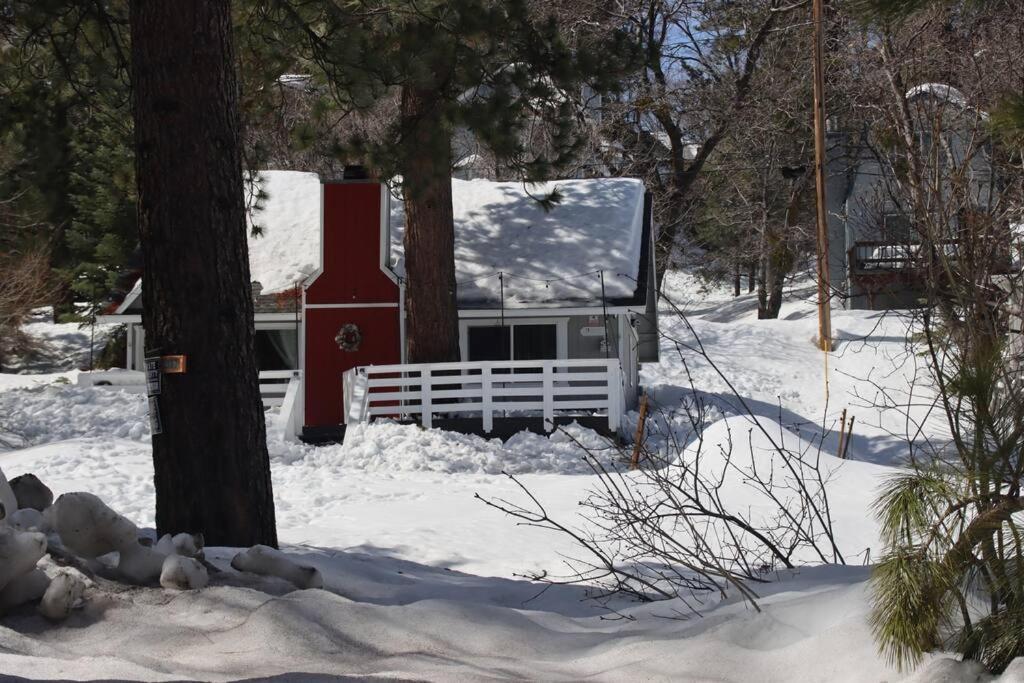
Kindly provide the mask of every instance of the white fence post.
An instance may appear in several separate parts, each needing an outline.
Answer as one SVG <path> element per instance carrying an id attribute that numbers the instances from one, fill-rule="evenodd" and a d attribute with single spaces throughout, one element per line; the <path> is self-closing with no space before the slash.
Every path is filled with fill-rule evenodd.
<path id="1" fill-rule="evenodd" d="M 623 407 L 623 401 L 621 368 L 618 359 L 608 360 L 608 415 L 609 429 L 616 433 L 620 430 Z"/>
<path id="2" fill-rule="evenodd" d="M 542 386 L 542 405 L 544 425 L 544 429 L 549 432 L 553 431 L 555 427 L 554 422 L 554 411 L 553 380 L 552 373 L 553 369 L 551 361 L 544 361 L 543 367 Z"/>
<path id="3" fill-rule="evenodd" d="M 361 391 L 360 397 L 360 404 L 358 422 L 368 422 L 370 415 L 369 405 L 370 397 L 370 390 L 368 378 L 365 368 L 356 368 L 354 375 L 356 384 Z"/>
<path id="4" fill-rule="evenodd" d="M 277 426 L 287 440 L 294 440 L 301 432 L 302 393 L 303 389 L 302 384 L 301 371 L 295 370 L 288 384 L 277 419 Z"/>
<path id="5" fill-rule="evenodd" d="M 492 369 L 490 364 L 484 364 L 481 369 L 482 421 L 483 431 L 489 435 L 493 430 L 493 398 Z"/>
<path id="6" fill-rule="evenodd" d="M 420 376 L 421 386 L 421 406 L 422 410 L 421 419 L 421 423 L 424 428 L 432 428 L 432 401 L 431 394 L 432 390 L 431 379 L 431 367 L 428 363 L 420 366 L 421 372 Z"/>
<path id="7" fill-rule="evenodd" d="M 350 417 L 351 417 L 353 389 L 352 385 L 355 373 L 355 368 L 351 368 L 343 373 L 343 423 L 347 425 L 351 422 Z"/>

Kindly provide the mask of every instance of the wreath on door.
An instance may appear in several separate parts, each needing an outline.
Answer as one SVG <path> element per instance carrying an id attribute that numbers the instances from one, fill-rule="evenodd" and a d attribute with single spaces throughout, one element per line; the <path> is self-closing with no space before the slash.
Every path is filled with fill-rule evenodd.
<path id="1" fill-rule="evenodd" d="M 335 340 L 341 350 L 348 352 L 352 352 L 358 350 L 362 340 L 362 335 L 358 326 L 353 323 L 346 323 L 339 331 L 335 337 Z"/>

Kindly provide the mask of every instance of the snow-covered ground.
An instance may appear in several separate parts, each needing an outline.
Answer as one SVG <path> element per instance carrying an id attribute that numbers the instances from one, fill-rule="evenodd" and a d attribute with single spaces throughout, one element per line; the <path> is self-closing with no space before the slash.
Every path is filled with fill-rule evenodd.
<path id="1" fill-rule="evenodd" d="M 9 385 L 10 373 L 50 373 L 58 371 L 72 372 L 89 366 L 91 351 L 94 359 L 98 358 L 116 324 L 52 323 L 52 308 L 40 308 L 34 310 L 31 317 L 22 329 L 29 337 L 37 342 L 37 347 L 28 358 L 7 358 L 0 374 L 0 389 Z"/>
<path id="2" fill-rule="evenodd" d="M 249 584 L 229 570 L 200 592 L 132 588 L 89 605 L 59 628 L 28 612 L 0 619 L 0 675 L 53 678 L 230 679 L 300 673 L 438 680 L 480 679 L 738 681 L 893 681 L 907 678 L 878 659 L 867 624 L 869 567 L 811 567 L 773 575 L 774 582 L 758 587 L 760 612 L 731 595 L 707 606 L 701 618 L 666 618 L 687 612 L 679 603 L 614 602 L 615 614 L 586 599 L 586 589 L 570 586 L 543 587 L 516 577 L 536 570 L 564 571 L 563 559 L 580 554 L 564 536 L 518 525 L 474 497 L 523 499 L 502 470 L 514 473 L 557 519 L 574 520 L 586 491 L 596 483 L 573 439 L 595 448 L 607 448 L 595 434 L 576 427 L 552 437 L 521 434 L 508 443 L 382 422 L 350 432 L 344 446 L 306 447 L 269 435 L 277 519 L 282 546 L 322 569 L 326 589 L 288 592 L 278 583 Z M 826 359 L 811 343 L 817 326 L 807 290 L 797 287 L 778 321 L 756 321 L 752 297 L 701 291 L 693 276 L 670 272 L 667 286 L 690 324 L 663 308 L 662 363 L 646 367 L 643 378 L 657 407 L 654 428 L 690 443 L 693 436 L 671 412 L 681 400 L 697 397 L 711 406 L 703 433 L 706 451 L 728 441 L 757 448 L 757 439 L 736 438 L 755 427 L 749 412 L 789 443 L 817 445 L 833 475 L 828 485 L 838 543 L 852 566 L 879 548 L 870 506 L 878 485 L 907 456 L 907 436 L 942 441 L 942 422 L 929 414 L 919 360 L 906 349 L 906 320 L 893 313 L 834 312 L 838 349 Z M 9 477 L 32 471 L 57 492 L 89 490 L 142 526 L 153 525 L 155 504 L 143 398 L 111 387 L 83 388 L 55 382 L 61 376 L 0 376 L 0 422 L 19 446 L 0 453 L 0 466 Z M 971 667 L 936 657 L 910 679 L 982 680 Z M 844 407 L 856 420 L 846 462 L 838 461 L 837 421 Z M 747 491 L 740 483 L 726 491 L 726 499 L 742 506 Z M 884 399 L 915 405 L 909 413 L 884 407 Z M 224 568 L 231 551 L 214 549 L 210 554 Z M 693 352 L 698 337 L 709 357 Z"/>

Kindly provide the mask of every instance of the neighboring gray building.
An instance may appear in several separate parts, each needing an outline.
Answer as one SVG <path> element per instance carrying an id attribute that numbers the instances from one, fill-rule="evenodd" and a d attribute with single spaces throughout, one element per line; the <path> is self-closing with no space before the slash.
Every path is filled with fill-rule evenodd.
<path id="1" fill-rule="evenodd" d="M 884 150 L 884 143 L 873 139 L 867 131 L 830 131 L 827 136 L 827 193 L 830 245 L 829 266 L 832 285 L 846 308 L 861 309 L 907 308 L 915 305 L 921 295 L 921 241 L 894 170 L 902 160 Z M 978 143 L 986 113 L 971 108 L 962 94 L 950 86 L 939 84 L 923 84 L 907 92 L 908 107 L 916 121 L 917 139 L 933 172 L 939 164 L 938 186 L 945 188 L 935 195 L 948 195 L 948 179 L 962 172 L 967 173 L 971 204 L 984 210 L 992 200 L 995 176 L 987 144 Z M 958 218 L 948 219 L 950 247 L 954 249 Z M 941 122 L 941 138 L 933 139 L 936 122 Z"/>

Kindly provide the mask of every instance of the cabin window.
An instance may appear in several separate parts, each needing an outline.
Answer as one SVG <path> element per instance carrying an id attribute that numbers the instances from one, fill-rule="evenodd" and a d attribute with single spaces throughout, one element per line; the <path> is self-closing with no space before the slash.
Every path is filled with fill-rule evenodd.
<path id="1" fill-rule="evenodd" d="M 260 371 L 279 370 L 290 370 L 299 368 L 298 336 L 297 330 L 293 328 L 287 329 L 256 329 L 255 334 L 255 343 L 257 367 Z"/>
<path id="2" fill-rule="evenodd" d="M 557 326 L 554 324 L 513 324 L 504 326 L 470 326 L 467 330 L 468 349 L 466 355 L 469 361 L 536 360 L 558 359 Z"/>
<path id="3" fill-rule="evenodd" d="M 545 360 L 557 358 L 557 331 L 555 325 L 543 324 L 513 325 L 513 346 L 512 351 L 514 360 Z"/>
<path id="4" fill-rule="evenodd" d="M 511 347 L 510 336 L 510 328 L 498 326 L 476 326 L 468 328 L 468 361 L 490 361 L 509 360 Z"/>

